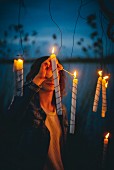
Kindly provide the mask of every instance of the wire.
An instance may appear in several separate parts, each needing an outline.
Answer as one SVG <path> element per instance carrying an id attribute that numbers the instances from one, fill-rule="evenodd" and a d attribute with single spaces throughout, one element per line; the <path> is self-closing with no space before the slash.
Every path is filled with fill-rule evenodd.
<path id="1" fill-rule="evenodd" d="M 73 33 L 73 43 L 71 53 L 71 59 L 72 57 L 74 46 L 74 40 L 76 28 L 78 21 L 78 20 L 80 16 L 80 12 L 82 5 L 82 0 L 81 1 L 81 3 L 78 10 L 78 15 L 76 19 Z"/>
<path id="2" fill-rule="evenodd" d="M 104 31 L 102 22 L 102 18 L 101 11 L 99 11 L 99 15 L 100 23 L 102 31 L 101 40 L 102 38 L 102 51 L 101 58 L 102 60 L 103 58 L 103 39 Z M 103 64 L 101 59 L 101 70 L 102 68 L 103 70 Z"/>
<path id="3" fill-rule="evenodd" d="M 82 2 L 80 10 L 79 15 L 80 18 L 87 21 L 88 19 L 83 17 L 81 14 L 81 8 L 93 2 L 94 0 L 84 3 L 82 1 L 81 4 Z"/>
<path id="4" fill-rule="evenodd" d="M 21 8 L 23 4 L 23 1 L 21 0 L 19 0 L 19 6 L 18 19 L 18 27 L 20 38 L 20 43 L 22 51 L 22 57 L 24 55 L 24 51 L 22 41 L 22 33 L 19 26 L 20 26 L 20 18 L 21 12 Z"/>
<path id="5" fill-rule="evenodd" d="M 90 1 L 83 3 L 82 2 L 82 7 L 87 5 L 93 2 L 95 0 L 90 0 Z"/>
<path id="6" fill-rule="evenodd" d="M 49 11 L 50 17 L 54 24 L 56 25 L 60 32 L 61 38 L 61 45 L 59 49 L 59 52 L 57 53 L 59 53 L 62 47 L 62 32 L 60 28 L 53 18 L 51 12 L 51 0 L 49 0 Z"/>
<path id="7" fill-rule="evenodd" d="M 102 18 L 103 14 L 102 16 L 102 11 L 100 9 L 100 16 L 99 14 L 100 20 L 100 21 L 102 32 L 102 43 L 103 41 L 103 34 L 105 36 L 106 42 L 106 57 L 108 55 L 107 52 L 108 45 L 107 40 L 107 35 L 105 33 L 103 25 Z M 108 68 L 106 64 L 104 64 L 104 69 L 106 69 L 107 74 L 108 72 Z M 102 56 L 101 56 L 103 60 L 103 43 L 102 45 Z M 102 64 L 102 63 L 101 62 L 101 64 Z M 102 69 L 102 66 L 101 67 Z"/>

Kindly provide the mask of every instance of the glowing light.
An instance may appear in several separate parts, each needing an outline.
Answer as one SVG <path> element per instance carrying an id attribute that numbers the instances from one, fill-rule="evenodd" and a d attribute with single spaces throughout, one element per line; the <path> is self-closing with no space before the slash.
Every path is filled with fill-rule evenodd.
<path id="1" fill-rule="evenodd" d="M 53 46 L 52 53 L 53 55 L 54 53 L 54 48 Z"/>
<path id="2" fill-rule="evenodd" d="M 17 70 L 21 70 L 23 67 L 23 60 L 21 59 L 14 59 L 14 69 Z"/>
<path id="3" fill-rule="evenodd" d="M 108 132 L 106 136 L 105 134 L 105 138 L 108 139 L 109 137 L 110 132 L 109 134 Z"/>
<path id="4" fill-rule="evenodd" d="M 105 79 L 105 80 L 109 78 L 109 76 L 106 76 L 102 78 Z"/>
<path id="5" fill-rule="evenodd" d="M 102 75 L 102 70 L 98 71 L 98 73 L 101 77 Z"/>
<path id="6" fill-rule="evenodd" d="M 74 78 L 76 78 L 76 70 L 74 73 Z"/>
<path id="7" fill-rule="evenodd" d="M 105 84 L 106 89 L 108 86 L 108 80 Z"/>

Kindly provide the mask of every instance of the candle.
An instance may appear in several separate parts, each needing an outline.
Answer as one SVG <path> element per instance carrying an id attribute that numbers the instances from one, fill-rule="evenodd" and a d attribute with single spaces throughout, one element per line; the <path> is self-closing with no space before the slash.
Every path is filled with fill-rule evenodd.
<path id="1" fill-rule="evenodd" d="M 62 115 L 62 108 L 61 99 L 60 88 L 59 81 L 58 72 L 56 60 L 56 55 L 54 53 L 54 47 L 52 50 L 52 53 L 50 57 L 51 58 L 52 68 L 53 75 L 54 81 L 55 94 L 56 100 L 57 113 L 58 115 Z"/>
<path id="2" fill-rule="evenodd" d="M 106 89 L 108 81 L 107 83 L 106 80 L 107 78 L 108 80 L 108 76 L 104 76 L 106 77 L 103 77 L 102 82 L 102 110 L 101 117 L 105 117 L 105 114 L 107 110 L 107 106 L 106 93 Z"/>
<path id="3" fill-rule="evenodd" d="M 15 78 L 15 95 L 18 96 L 23 96 L 23 60 L 21 59 L 14 59 L 14 64 Z"/>
<path id="4" fill-rule="evenodd" d="M 103 149 L 103 153 L 102 164 L 102 168 L 104 168 L 105 164 L 106 152 L 107 152 L 108 140 L 110 133 L 107 133 L 107 135 L 105 135 Z"/>
<path id="5" fill-rule="evenodd" d="M 17 59 L 19 60 L 14 59 L 14 70 L 17 71 L 23 69 L 23 60 L 21 59 Z"/>
<path id="6" fill-rule="evenodd" d="M 93 112 L 96 112 L 97 111 L 99 99 L 101 87 L 102 81 L 102 71 L 98 71 L 99 77 L 97 83 L 95 95 L 93 107 Z"/>
<path id="7" fill-rule="evenodd" d="M 70 125 L 70 133 L 73 134 L 74 134 L 75 128 L 75 120 L 76 108 L 76 104 L 77 90 L 78 79 L 76 77 L 76 70 L 74 73 L 73 85 L 72 88 L 72 95 L 71 108 L 71 112 Z"/>

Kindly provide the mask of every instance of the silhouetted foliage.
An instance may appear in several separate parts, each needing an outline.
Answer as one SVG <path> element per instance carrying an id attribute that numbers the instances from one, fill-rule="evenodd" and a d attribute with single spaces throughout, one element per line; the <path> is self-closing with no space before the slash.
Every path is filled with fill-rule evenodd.
<path id="1" fill-rule="evenodd" d="M 36 36 L 38 34 L 37 31 L 34 30 L 32 33 L 32 36 Z"/>
<path id="2" fill-rule="evenodd" d="M 22 31 L 23 27 L 23 25 L 21 24 L 17 24 L 19 25 L 13 25 L 15 31 L 17 32 Z"/>
<path id="3" fill-rule="evenodd" d="M 56 34 L 53 34 L 52 36 L 55 41 L 57 38 Z"/>
<path id="4" fill-rule="evenodd" d="M 86 44 L 85 46 L 84 42 L 84 38 L 80 38 L 80 39 L 77 43 L 81 48 L 83 52 L 84 52 L 86 56 L 88 55 L 89 57 L 90 52 L 89 54 L 90 50 L 95 56 L 95 57 L 97 56 L 101 56 L 102 52 L 102 48 L 103 48 L 102 44 L 102 40 L 99 36 L 98 34 L 96 20 L 96 15 L 94 14 L 92 14 L 88 16 L 87 19 L 87 23 L 92 29 L 93 30 L 91 34 L 90 32 L 90 38 L 92 41 L 92 43 L 90 44 Z"/>

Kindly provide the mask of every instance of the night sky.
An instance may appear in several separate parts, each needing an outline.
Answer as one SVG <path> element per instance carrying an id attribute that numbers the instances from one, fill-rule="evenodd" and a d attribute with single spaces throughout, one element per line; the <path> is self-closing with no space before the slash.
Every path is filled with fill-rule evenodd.
<path id="1" fill-rule="evenodd" d="M 13 96 L 14 90 L 14 82 L 13 63 L 7 62 L 11 59 L 17 58 L 17 55 L 22 54 L 24 48 L 24 60 L 37 58 L 43 56 L 47 56 L 51 54 L 52 45 L 56 47 L 56 51 L 55 52 L 60 60 L 64 60 L 63 64 L 64 68 L 71 72 L 78 71 L 78 87 L 77 100 L 76 123 L 76 131 L 74 136 L 73 143 L 69 143 L 69 149 L 71 146 L 70 158 L 73 154 L 77 155 L 75 159 L 70 160 L 71 170 L 91 170 L 101 170 L 101 165 L 103 141 L 103 136 L 105 132 L 110 131 L 111 135 L 108 150 L 106 168 L 108 170 L 114 170 L 114 165 L 113 161 L 114 153 L 113 154 L 114 148 L 114 108 L 114 59 L 111 63 L 110 57 L 114 57 L 114 40 L 112 40 L 107 30 L 110 23 L 114 23 L 114 9 L 114 0 L 45 0 L 22 0 L 19 16 L 19 1 L 15 0 L 1 0 L 0 3 L 0 83 L 0 113 L 5 114 Z M 92 112 L 92 108 L 98 75 L 97 74 L 98 69 L 101 69 L 101 65 L 103 68 L 104 74 L 110 74 L 109 84 L 107 90 L 107 97 L 108 107 L 105 119 L 101 118 L 101 107 L 102 97 L 100 96 L 98 111 L 95 113 Z M 66 87 L 67 94 L 63 100 L 63 102 L 66 106 L 68 111 L 68 118 L 70 119 L 71 92 L 72 88 L 72 77 L 66 73 L 67 80 Z M 80 59 L 102 58 L 102 63 L 77 62 L 69 63 L 67 62 L 67 58 Z M 29 70 L 32 63 L 27 64 L 25 61 L 24 70 L 24 82 L 27 73 Z M 21 38 L 19 31 L 16 26 L 20 23 L 21 27 Z M 112 24 L 110 31 L 113 37 L 114 24 Z M 108 59 L 108 63 L 103 64 L 103 58 Z M 100 6 L 100 2 L 104 2 L 104 5 Z M 20 40 L 22 38 L 22 45 L 21 47 Z M 3 61 L 5 58 L 5 64 Z M 71 149 L 73 145 L 74 149 Z M 60 46 L 61 50 L 59 51 Z"/>
<path id="2" fill-rule="evenodd" d="M 74 0 L 69 0 L 45 1 L 37 0 L 39 1 L 32 0 L 34 1 L 27 0 L 29 1 L 24 1 L 22 4 L 20 18 L 20 22 L 23 26 L 24 28 L 24 32 L 22 35 L 23 38 L 24 34 L 25 33 L 29 33 L 29 42 L 27 42 L 27 45 L 31 47 L 31 52 L 35 48 L 30 46 L 33 39 L 31 35 L 34 30 L 38 33 L 37 37 L 35 37 L 36 44 L 33 46 L 38 47 L 42 47 L 40 50 L 40 55 L 49 55 L 51 51 L 51 47 L 56 43 L 59 48 L 61 45 L 61 34 L 58 28 L 55 24 L 51 19 L 50 13 L 49 10 L 49 5 L 50 3 L 50 8 L 51 14 L 53 19 L 59 27 L 62 33 L 62 48 L 60 52 L 61 56 L 70 56 L 71 54 L 72 47 L 73 43 L 73 35 L 75 24 L 78 17 L 78 21 L 76 25 L 74 40 L 74 50 L 73 55 L 79 55 L 83 56 L 84 55 L 82 51 L 80 48 L 77 44 L 80 38 L 84 38 L 84 44 L 91 44 L 90 34 L 92 30 L 91 31 L 91 27 L 87 24 L 87 17 L 91 14 L 97 15 L 96 16 L 96 18 L 97 30 L 100 37 L 102 33 L 99 16 L 100 8 L 99 3 L 95 0 L 86 1 Z M 1 20 L 0 28 L 1 32 L 0 34 L 2 38 L 3 36 L 4 29 L 5 29 L 9 31 L 9 35 L 8 39 L 9 45 L 15 45 L 19 46 L 19 40 L 14 41 L 10 41 L 13 36 L 15 36 L 15 32 L 12 30 L 8 30 L 9 26 L 13 24 L 18 24 L 19 1 L 14 1 L 9 0 L 11 1 L 1 1 L 0 10 L 0 22 Z M 19 47 L 16 48 L 15 51 L 14 55 L 20 51 Z M 56 40 L 53 39 L 51 35 L 56 34 Z M 17 32 L 17 38 L 19 38 L 19 34 Z M 34 57 L 34 53 L 31 53 L 32 57 Z M 104 27 L 107 27 L 106 26 L 104 22 Z M 103 16 L 104 20 L 106 20 L 105 16 L 104 18 Z M 79 15 L 79 10 L 80 12 L 80 18 Z M 91 55 L 93 55 L 92 52 Z M 24 41 L 23 44 L 24 46 Z"/>

